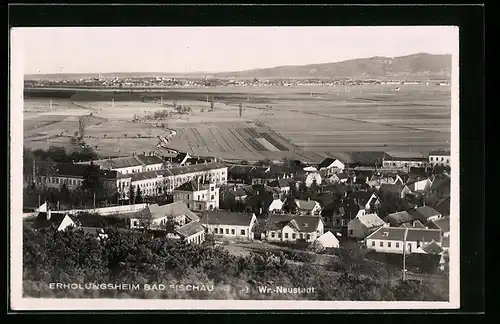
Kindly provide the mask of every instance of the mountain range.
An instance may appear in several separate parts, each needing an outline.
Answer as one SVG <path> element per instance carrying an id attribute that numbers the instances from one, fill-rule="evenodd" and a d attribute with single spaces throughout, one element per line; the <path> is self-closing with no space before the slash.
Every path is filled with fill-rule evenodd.
<path id="1" fill-rule="evenodd" d="M 449 79 L 451 75 L 451 54 L 445 54 L 440 55 L 424 53 L 419 53 L 410 55 L 397 57 L 376 57 L 355 59 L 338 62 L 292 66 L 281 66 L 269 68 L 230 72 L 210 73 L 197 72 L 191 73 L 146 73 L 142 72 L 134 73 L 101 73 L 105 77 L 136 77 L 159 76 L 184 77 L 208 77 L 231 78 L 328 78 L 373 79 Z M 51 79 L 62 78 L 77 79 L 87 77 L 97 77 L 98 74 L 76 74 L 69 74 L 26 75 L 24 79 Z"/>

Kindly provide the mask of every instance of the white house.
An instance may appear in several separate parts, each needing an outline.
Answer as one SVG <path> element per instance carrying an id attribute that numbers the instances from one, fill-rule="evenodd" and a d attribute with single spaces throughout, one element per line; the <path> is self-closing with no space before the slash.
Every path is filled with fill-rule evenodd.
<path id="1" fill-rule="evenodd" d="M 415 154 L 403 152 L 389 152 L 384 155 L 382 163 L 383 168 L 390 169 L 401 169 L 408 170 L 412 167 L 423 167 L 427 166 L 428 162 L 427 158 L 418 154 Z"/>
<path id="2" fill-rule="evenodd" d="M 378 215 L 373 213 L 369 214 L 362 212 L 358 212 L 358 215 L 348 223 L 348 237 L 359 239 L 363 239 L 367 236 L 383 226 L 388 226 L 382 219 L 378 217 Z"/>
<path id="3" fill-rule="evenodd" d="M 69 226 L 76 226 L 75 222 L 69 214 L 65 213 L 54 213 L 49 209 L 45 212 L 39 212 L 34 221 L 33 228 L 37 229 L 51 226 L 55 224 L 57 227 L 57 231 L 62 231 L 66 230 Z"/>
<path id="4" fill-rule="evenodd" d="M 280 199 L 274 199 L 269 206 L 269 212 L 273 213 L 280 212 L 282 211 L 283 205 L 283 201 Z"/>
<path id="5" fill-rule="evenodd" d="M 340 242 L 338 239 L 332 232 L 328 231 L 319 237 L 315 242 L 318 245 L 324 248 L 339 248 L 340 246 Z"/>
<path id="6" fill-rule="evenodd" d="M 437 165 L 442 166 L 450 166 L 451 156 L 450 151 L 443 150 L 439 150 L 437 151 L 431 151 L 429 154 L 429 164 L 433 166 Z"/>
<path id="7" fill-rule="evenodd" d="M 319 215 L 321 212 L 321 206 L 319 202 L 313 200 L 307 199 L 309 200 L 303 200 L 295 199 L 294 202 L 295 208 L 297 213 L 301 215 Z"/>
<path id="8" fill-rule="evenodd" d="M 319 171 L 323 170 L 327 170 L 327 174 L 330 175 L 337 173 L 342 173 L 345 168 L 345 164 L 340 161 L 341 160 L 331 158 L 327 158 L 321 162 L 318 166 Z"/>
<path id="9" fill-rule="evenodd" d="M 164 205 L 152 204 L 147 206 L 146 208 L 129 219 L 130 228 L 142 228 L 146 225 L 153 229 L 156 228 L 161 228 L 166 225 L 169 220 L 178 226 L 182 226 L 191 222 L 199 220 L 199 217 L 195 214 L 182 202 L 175 202 L 173 203 Z"/>
<path id="10" fill-rule="evenodd" d="M 203 213 L 200 222 L 208 231 L 208 233 L 215 235 L 215 237 L 234 239 L 253 240 L 254 236 L 254 229 L 257 219 L 254 213 L 235 213 L 233 212 L 209 211 Z"/>
<path id="11" fill-rule="evenodd" d="M 290 242 L 294 242 L 301 239 L 311 243 L 324 234 L 324 223 L 320 216 L 308 216 L 286 215 L 272 215 L 268 221 L 269 222 L 269 226 L 266 231 L 266 240 L 271 241 Z"/>
<path id="12" fill-rule="evenodd" d="M 190 209 L 196 211 L 215 210 L 219 208 L 219 199 L 220 189 L 216 187 L 215 182 L 210 183 L 200 183 L 200 181 L 190 180 L 175 189 L 173 195 L 174 202 L 181 201 Z"/>
<path id="13" fill-rule="evenodd" d="M 421 206 L 408 211 L 408 213 L 412 216 L 413 220 L 418 220 L 424 224 L 425 224 L 430 221 L 435 221 L 441 218 L 442 218 L 443 215 L 438 211 L 429 206 Z"/>
<path id="14" fill-rule="evenodd" d="M 377 210 L 380 206 L 382 202 L 381 200 L 375 192 L 374 191 L 366 203 L 365 205 L 365 209 L 366 211 L 373 212 Z"/>
<path id="15" fill-rule="evenodd" d="M 410 182 L 405 185 L 413 192 L 427 192 L 430 190 L 432 182 L 430 179 L 426 178 L 427 179 L 422 179 Z"/>
<path id="16" fill-rule="evenodd" d="M 366 247 L 377 252 L 392 253 L 402 254 L 404 243 L 406 244 L 406 252 L 411 253 L 433 241 L 435 241 L 440 247 L 442 243 L 442 238 L 441 231 L 436 229 L 416 228 L 394 227 L 382 227 L 365 238 Z"/>
<path id="17" fill-rule="evenodd" d="M 204 242 L 205 240 L 205 228 L 198 222 L 191 222 L 175 229 L 175 232 L 188 243 L 196 244 L 200 244 Z"/>
<path id="18" fill-rule="evenodd" d="M 305 182 L 306 186 L 309 187 L 310 187 L 315 181 L 317 185 L 320 185 L 322 181 L 321 175 L 317 172 L 309 172 L 306 177 Z"/>
<path id="19" fill-rule="evenodd" d="M 122 174 L 138 173 L 143 172 L 159 170 L 163 169 L 164 161 L 160 158 L 154 155 L 139 154 L 127 157 L 123 157 L 110 159 L 106 159 L 91 161 L 96 165 L 97 165 L 102 169 L 116 171 Z M 86 161 L 84 162 L 79 162 L 79 164 L 90 164 L 90 161 Z"/>
<path id="20" fill-rule="evenodd" d="M 281 193 L 285 196 L 289 194 L 291 189 L 290 188 L 290 187 L 295 185 L 295 180 L 285 177 L 284 178 L 280 178 L 276 180 L 272 181 L 268 184 L 269 187 L 278 188 L 280 189 Z"/>

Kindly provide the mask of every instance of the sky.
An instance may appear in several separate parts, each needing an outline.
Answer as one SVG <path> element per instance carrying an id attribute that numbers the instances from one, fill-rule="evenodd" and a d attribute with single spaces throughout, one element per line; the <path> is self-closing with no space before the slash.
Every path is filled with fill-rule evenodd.
<path id="1" fill-rule="evenodd" d="M 458 29 L 454 27 L 408 27 L 403 27 L 132 27 L 91 27 L 19 28 L 13 31 L 13 39 L 17 37 L 21 38 L 25 74 L 79 73 L 134 72 L 156 72 L 169 73 L 238 71 L 287 65 L 300 65 L 335 62 L 358 58 L 378 56 L 395 57 L 418 53 L 451 54 L 458 48 Z"/>

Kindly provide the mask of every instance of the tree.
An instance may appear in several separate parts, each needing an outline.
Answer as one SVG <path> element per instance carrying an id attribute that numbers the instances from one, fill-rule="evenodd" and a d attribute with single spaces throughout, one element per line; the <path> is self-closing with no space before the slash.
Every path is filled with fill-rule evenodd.
<path id="1" fill-rule="evenodd" d="M 103 193 L 104 189 L 100 176 L 100 170 L 99 166 L 94 165 L 92 161 L 88 167 L 85 171 L 84 176 L 83 174 L 82 188 L 94 194 L 98 195 Z"/>
<path id="2" fill-rule="evenodd" d="M 135 189 L 133 185 L 132 184 L 129 188 L 129 195 L 128 193 L 129 199 L 129 203 L 130 205 L 135 204 Z"/>
<path id="3" fill-rule="evenodd" d="M 137 204 L 143 203 L 142 190 L 141 192 L 140 186 L 137 186 L 137 190 L 136 192 L 135 199 L 136 203 L 139 203 Z"/>
<path id="4" fill-rule="evenodd" d="M 300 199 L 304 199 L 307 193 L 307 187 L 305 183 L 305 182 L 301 181 L 299 184 L 298 192 Z"/>

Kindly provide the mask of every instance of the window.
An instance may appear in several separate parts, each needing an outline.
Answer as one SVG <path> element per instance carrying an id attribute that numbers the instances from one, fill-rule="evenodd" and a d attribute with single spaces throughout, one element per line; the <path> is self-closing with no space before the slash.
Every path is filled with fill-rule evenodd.
<path id="1" fill-rule="evenodd" d="M 211 200 L 214 200 L 214 195 L 211 195 Z"/>
<path id="2" fill-rule="evenodd" d="M 444 161 L 444 157 L 441 157 L 441 161 Z"/>
<path id="3" fill-rule="evenodd" d="M 226 229 L 226 234 L 229 234 L 229 229 Z"/>
<path id="4" fill-rule="evenodd" d="M 278 232 L 278 238 L 281 238 L 281 232 Z"/>
<path id="5" fill-rule="evenodd" d="M 449 159 L 448 160 L 447 158 L 446 163 L 449 163 Z"/>
<path id="6" fill-rule="evenodd" d="M 246 231 L 245 230 L 241 230 L 241 234 L 242 236 L 246 235 Z"/>
<path id="7" fill-rule="evenodd" d="M 190 198 L 189 193 L 187 196 L 188 201 Z"/>
<path id="8" fill-rule="evenodd" d="M 380 247 L 383 247 L 383 242 L 381 240 L 380 245 Z"/>
<path id="9" fill-rule="evenodd" d="M 292 233 L 292 239 L 296 239 L 296 234 L 294 233 Z"/>
<path id="10" fill-rule="evenodd" d="M 285 239 L 288 239 L 289 236 L 288 233 L 285 233 L 284 235 Z"/>
<path id="11" fill-rule="evenodd" d="M 271 232 L 271 237 L 275 238 L 273 237 L 275 237 L 275 232 Z"/>
<path id="12" fill-rule="evenodd" d="M 375 245 L 375 241 L 372 241 L 372 247 L 376 246 Z"/>
<path id="13" fill-rule="evenodd" d="M 304 235 L 302 232 L 300 235 L 301 240 L 302 239 L 304 239 Z"/>
<path id="14" fill-rule="evenodd" d="M 223 234 L 223 228 L 220 228 L 219 231 L 220 234 Z"/>
<path id="15" fill-rule="evenodd" d="M 349 230 L 350 235 L 352 236 L 353 234 L 353 230 Z"/>
<path id="16" fill-rule="evenodd" d="M 396 242 L 396 248 L 399 248 L 399 242 Z"/>
<path id="17" fill-rule="evenodd" d="M 188 203 L 187 202 L 187 207 L 190 208 L 190 204 Z"/>
<path id="18" fill-rule="evenodd" d="M 214 233 L 217 234 L 218 234 L 218 229 L 216 228 L 214 228 Z"/>
<path id="19" fill-rule="evenodd" d="M 310 234 L 307 234 L 307 238 L 308 240 L 312 237 L 311 236 Z"/>
<path id="20" fill-rule="evenodd" d="M 390 249 L 391 245 L 391 242 L 388 242 L 388 246 Z"/>
<path id="21" fill-rule="evenodd" d="M 430 157 L 430 161 L 433 161 L 433 157 Z"/>
<path id="22" fill-rule="evenodd" d="M 234 235 L 235 235 L 235 229 L 231 229 L 231 234 Z"/>
<path id="23" fill-rule="evenodd" d="M 200 200 L 200 196 L 198 194 L 197 199 L 198 200 Z"/>

